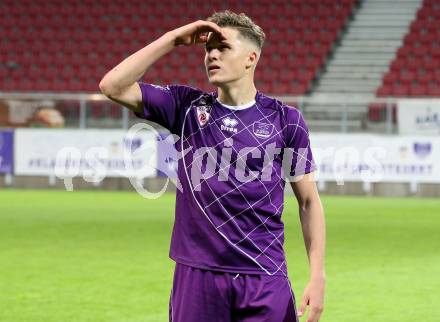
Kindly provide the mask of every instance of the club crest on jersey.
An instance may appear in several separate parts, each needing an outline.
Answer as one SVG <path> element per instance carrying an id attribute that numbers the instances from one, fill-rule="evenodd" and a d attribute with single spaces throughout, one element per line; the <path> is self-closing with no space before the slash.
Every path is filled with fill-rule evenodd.
<path id="1" fill-rule="evenodd" d="M 200 125 L 200 126 L 204 126 L 208 121 L 210 116 L 211 111 L 211 107 L 207 105 L 199 105 L 201 106 L 197 106 L 197 118 Z M 202 104 L 205 103 L 203 100 Z"/>
<path id="2" fill-rule="evenodd" d="M 228 117 L 226 117 L 222 119 L 221 130 L 224 131 L 235 133 L 237 133 L 237 129 L 236 127 L 238 123 L 238 122 L 236 119 Z"/>
<path id="3" fill-rule="evenodd" d="M 260 122 L 254 122 L 253 125 L 253 132 L 256 137 L 265 139 L 270 137 L 272 133 L 274 128 L 273 124 L 264 123 Z"/>

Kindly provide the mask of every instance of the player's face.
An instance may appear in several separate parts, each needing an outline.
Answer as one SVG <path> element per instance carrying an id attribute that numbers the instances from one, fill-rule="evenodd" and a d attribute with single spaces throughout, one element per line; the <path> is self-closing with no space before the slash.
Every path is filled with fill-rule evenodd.
<path id="1" fill-rule="evenodd" d="M 238 30 L 226 27 L 222 29 L 226 35 L 226 40 L 220 40 L 217 34 L 210 33 L 207 43 L 205 45 L 205 58 L 204 60 L 209 82 L 214 85 L 218 86 L 232 82 L 242 78 L 250 72 L 250 66 L 252 63 L 250 56 L 251 52 L 256 52 L 250 46 L 248 41 L 240 36 Z"/>

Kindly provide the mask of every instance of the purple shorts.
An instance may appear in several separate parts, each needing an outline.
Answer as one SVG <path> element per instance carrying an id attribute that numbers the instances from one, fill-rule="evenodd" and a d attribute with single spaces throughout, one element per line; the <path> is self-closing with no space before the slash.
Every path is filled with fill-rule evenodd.
<path id="1" fill-rule="evenodd" d="M 275 276 L 251 274 L 237 274 L 201 269 L 177 263 L 174 272 L 173 286 L 170 297 L 169 308 L 169 322 L 298 322 L 295 305 L 295 299 L 289 280 L 283 276 Z"/>

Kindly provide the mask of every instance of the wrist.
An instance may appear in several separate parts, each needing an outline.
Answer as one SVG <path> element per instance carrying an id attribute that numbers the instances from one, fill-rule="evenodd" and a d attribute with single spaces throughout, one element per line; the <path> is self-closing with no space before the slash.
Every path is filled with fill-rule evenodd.
<path id="1" fill-rule="evenodd" d="M 315 272 L 317 273 L 312 273 L 310 277 L 310 280 L 322 282 L 325 282 L 326 281 L 326 277 L 324 272 Z"/>
<path id="2" fill-rule="evenodd" d="M 176 47 L 180 45 L 178 42 L 178 39 L 174 30 L 172 30 L 167 32 L 163 35 L 163 37 L 168 40 L 167 41 L 171 43 L 173 47 Z"/>

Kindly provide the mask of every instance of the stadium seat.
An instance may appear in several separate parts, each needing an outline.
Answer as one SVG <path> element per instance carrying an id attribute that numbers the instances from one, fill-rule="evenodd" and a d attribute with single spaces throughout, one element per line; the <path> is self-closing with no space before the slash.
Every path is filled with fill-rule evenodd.
<path id="1" fill-rule="evenodd" d="M 413 97 L 422 96 L 434 96 L 438 95 L 437 89 L 440 82 L 435 76 L 435 70 L 440 69 L 440 46 L 439 41 L 440 37 L 439 10 L 432 9 L 438 6 L 438 2 L 426 0 L 424 0 L 421 7 L 418 11 L 415 20 L 411 23 L 408 34 L 403 39 L 403 45 L 397 50 L 395 58 L 390 65 L 388 72 L 384 75 L 382 83 L 375 93 L 379 96 L 403 96 L 405 95 Z"/>
<path id="2" fill-rule="evenodd" d="M 202 0 L 186 3 L 167 1 L 148 6 L 148 10 L 141 10 L 143 2 L 138 0 L 130 5 L 123 1 L 114 2 L 85 0 L 80 2 L 72 0 L 54 2 L 50 5 L 44 1 L 23 0 L 18 2 L 6 1 L 9 14 L 0 21 L 3 39 L 8 39 L 8 43 L 1 42 L 1 51 L 16 55 L 17 63 L 28 67 L 15 71 L 5 70 L 6 77 L 0 77 L 0 88 L 9 91 L 15 90 L 98 91 L 97 84 L 104 73 L 127 56 L 171 28 L 208 16 L 214 11 L 228 8 L 246 12 L 262 26 L 268 37 L 264 53 L 282 52 L 279 56 L 263 55 L 264 65 L 271 69 L 271 73 L 262 73 L 264 80 L 281 79 L 285 82 L 302 82 L 294 86 L 274 85 L 263 85 L 263 89 L 272 89 L 271 94 L 287 94 L 304 95 L 330 52 L 332 44 L 350 15 L 357 0 L 313 0 L 306 2 L 300 0 L 282 1 L 264 0 L 257 6 L 250 0 L 239 3 L 231 0 L 206 2 Z M 159 68 L 146 78 L 159 83 L 176 82 L 188 82 L 188 76 L 203 88 L 212 88 L 206 81 L 206 75 L 203 67 L 203 51 L 182 48 L 169 63 L 174 69 Z M 299 76 L 294 70 L 296 64 L 303 63 L 308 71 Z M 426 49 L 424 45 L 416 51 L 422 55 Z M 292 72 L 280 73 L 287 67 L 292 68 Z M 99 65 L 105 69 L 98 72 L 94 67 Z M 177 68 L 182 64 L 188 65 L 188 69 Z M 27 83 L 16 81 L 28 77 Z M 30 69 L 31 63 L 39 69 Z M 21 55 L 27 50 L 31 55 Z M 304 61 L 297 57 L 307 57 Z M 302 45 L 295 46 L 300 40 Z"/>
<path id="3" fill-rule="evenodd" d="M 385 103 L 370 103 L 368 106 L 368 112 L 369 120 L 375 122 L 382 122 L 386 121 L 387 117 L 387 104 Z M 397 122 L 397 105 L 395 104 L 391 104 L 391 109 L 392 122 L 395 123 Z"/>

